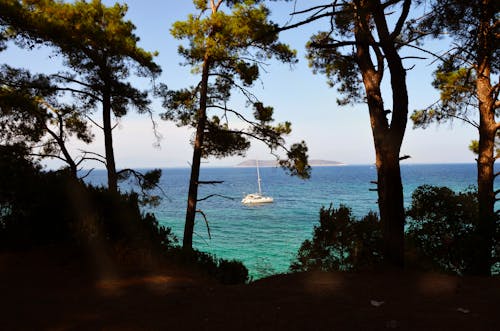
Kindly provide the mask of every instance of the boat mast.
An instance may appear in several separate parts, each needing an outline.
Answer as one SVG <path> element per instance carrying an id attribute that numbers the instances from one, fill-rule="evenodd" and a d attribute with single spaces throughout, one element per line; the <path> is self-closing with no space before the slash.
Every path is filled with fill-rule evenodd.
<path id="1" fill-rule="evenodd" d="M 261 186 L 261 181 L 259 169 L 259 165 L 258 160 L 256 160 L 256 164 L 258 180 L 258 190 L 260 195 L 262 195 Z"/>

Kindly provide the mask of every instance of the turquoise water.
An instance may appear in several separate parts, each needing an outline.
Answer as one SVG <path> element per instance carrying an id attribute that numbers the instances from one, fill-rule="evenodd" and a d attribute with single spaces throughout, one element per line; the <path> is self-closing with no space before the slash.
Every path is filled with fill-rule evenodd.
<path id="1" fill-rule="evenodd" d="M 200 181 L 220 180 L 225 182 L 217 185 L 204 185 L 200 187 L 199 198 L 212 194 L 224 195 L 199 202 L 198 207 L 205 213 L 210 227 L 211 239 L 209 238 L 203 217 L 198 213 L 195 225 L 194 247 L 227 259 L 237 259 L 243 261 L 254 279 L 277 273 L 286 272 L 294 255 L 303 241 L 311 237 L 313 227 L 318 221 L 319 209 L 323 206 L 345 204 L 351 207 L 355 216 L 363 216 L 371 210 L 377 211 L 376 192 L 368 191 L 375 186 L 369 182 L 377 179 L 374 166 L 364 165 L 356 166 L 318 167 L 313 168 L 311 179 L 306 181 L 286 175 L 280 168 L 261 168 L 262 186 L 264 194 L 274 197 L 274 203 L 260 206 L 246 206 L 241 204 L 241 199 L 247 194 L 257 192 L 256 171 L 252 168 L 208 168 L 202 169 Z M 447 186 L 456 190 L 463 190 L 475 184 L 476 176 L 476 168 L 474 164 L 448 164 L 444 165 L 402 165 L 405 203 L 408 207 L 411 200 L 411 192 L 418 186 L 424 184 Z M 177 169 L 164 169 L 160 184 L 169 198 L 163 198 L 162 204 L 152 210 L 161 224 L 172 228 L 173 232 L 181 239 L 183 232 L 189 174 L 189 168 Z M 105 177 L 104 171 L 95 171 L 89 181 L 96 183 L 102 183 Z"/>

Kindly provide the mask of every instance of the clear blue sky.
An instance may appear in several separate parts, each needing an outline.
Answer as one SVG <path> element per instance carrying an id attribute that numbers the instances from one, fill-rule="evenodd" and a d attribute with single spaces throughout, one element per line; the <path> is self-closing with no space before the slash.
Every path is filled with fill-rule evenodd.
<path id="1" fill-rule="evenodd" d="M 280 38 L 298 51 L 299 62 L 294 68 L 275 62 L 270 62 L 268 70 L 254 86 L 253 91 L 263 102 L 275 108 L 275 120 L 292 122 L 293 133 L 286 141 L 291 143 L 305 139 L 309 147 L 310 158 L 335 160 L 350 164 L 372 164 L 375 158 L 367 108 L 364 103 L 351 107 L 340 107 L 336 105 L 337 91 L 328 87 L 324 76 L 312 74 L 304 57 L 305 44 L 311 34 L 326 26 L 326 22 L 315 25 L 284 32 Z M 136 34 L 141 38 L 140 46 L 149 51 L 160 51 L 156 61 L 163 67 L 163 73 L 158 82 L 165 82 L 172 90 L 194 84 L 198 78 L 191 75 L 189 67 L 179 66 L 182 60 L 177 54 L 177 46 L 181 43 L 170 36 L 169 30 L 173 22 L 185 19 L 189 13 L 195 13 L 191 0 L 127 0 L 129 8 L 127 17 L 137 26 Z M 192 152 L 188 141 L 193 132 L 160 120 L 157 116 L 163 138 L 160 149 L 154 148 L 154 139 L 148 119 L 134 114 L 132 110 L 122 121 L 115 133 L 115 153 L 118 167 L 161 167 L 188 166 Z M 477 135 L 476 130 L 457 121 L 453 125 L 445 124 L 439 127 L 433 126 L 425 130 L 413 130 L 410 120 L 401 153 L 412 156 L 404 163 L 429 163 L 474 162 L 474 155 L 466 148 Z M 407 64 L 416 65 L 409 73 L 407 79 L 410 99 L 410 111 L 430 104 L 438 98 L 438 94 L 430 85 L 433 68 L 430 59 Z M 19 50 L 13 47 L 0 54 L 0 62 L 16 66 L 28 67 L 35 71 L 49 72 L 61 69 L 61 61 L 46 50 L 37 50 L 30 52 Z M 293 3 L 270 3 L 273 21 L 282 24 L 286 23 L 293 8 Z M 271 159 L 266 147 L 256 142 L 247 154 L 247 158 Z M 206 166 L 217 166 L 234 165 L 243 158 L 227 158 L 222 160 L 210 159 Z M 324 1 L 297 0 L 297 8 L 305 8 Z M 101 137 L 96 130 L 96 142 L 89 149 L 103 152 Z M 384 90 L 386 107 L 391 108 L 390 88 Z M 153 104 L 156 115 L 162 112 L 160 101 L 156 99 Z M 447 46 L 441 42 L 432 42 L 434 51 Z M 146 82 L 137 80 L 138 87 L 148 87 Z M 238 105 L 241 101 L 235 95 L 234 103 Z M 116 1 L 105 0 L 109 6 Z M 73 144 L 73 148 L 83 147 L 78 144 Z"/>

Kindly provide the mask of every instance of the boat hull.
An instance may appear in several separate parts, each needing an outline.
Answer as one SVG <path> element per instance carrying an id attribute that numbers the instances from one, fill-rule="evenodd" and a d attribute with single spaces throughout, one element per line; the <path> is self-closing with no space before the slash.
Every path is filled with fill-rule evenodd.
<path id="1" fill-rule="evenodd" d="M 260 204 L 273 203 L 273 201 L 274 201 L 272 197 L 268 197 L 260 195 L 261 194 L 255 193 L 257 194 L 250 194 L 243 198 L 241 202 L 244 204 L 252 205 L 256 204 Z"/>

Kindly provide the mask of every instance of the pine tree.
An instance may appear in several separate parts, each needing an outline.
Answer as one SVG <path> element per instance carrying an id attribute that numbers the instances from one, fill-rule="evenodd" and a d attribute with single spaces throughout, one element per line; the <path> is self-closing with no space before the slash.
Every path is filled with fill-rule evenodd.
<path id="1" fill-rule="evenodd" d="M 179 54 L 185 58 L 193 73 L 200 75 L 200 83 L 196 86 L 176 91 L 162 91 L 165 98 L 164 104 L 167 109 L 164 119 L 177 121 L 179 125 L 189 125 L 197 130 L 193 142 L 193 152 L 183 244 L 184 249 L 191 250 L 195 216 L 197 211 L 198 193 L 198 185 L 208 183 L 199 180 L 201 159 L 210 156 L 222 157 L 230 155 L 243 155 L 250 145 L 250 139 L 257 139 L 268 145 L 272 152 L 285 145 L 283 136 L 291 132 L 291 124 L 288 122 L 272 125 L 273 108 L 263 104 L 249 89 L 259 76 L 260 67 L 263 62 L 273 57 L 285 63 L 295 63 L 295 52 L 277 40 L 276 26 L 268 20 L 269 10 L 259 1 L 216 0 L 207 1 L 197 0 L 193 2 L 199 14 L 189 16 L 187 20 L 176 22 L 173 26 L 171 32 L 174 38 L 188 40 L 188 46 L 179 46 Z M 303 142 L 293 145 L 287 152 L 289 159 L 281 162 L 294 174 L 305 177 L 309 175 L 309 167 L 307 163 L 307 148 Z M 254 119 L 250 119 L 242 112 L 229 107 L 228 103 L 234 90 L 240 92 L 254 108 Z M 236 119 L 245 123 L 247 127 L 243 129 L 230 126 L 230 119 Z"/>
<path id="2" fill-rule="evenodd" d="M 137 46 L 139 39 L 134 33 L 135 26 L 129 21 L 123 20 L 127 10 L 127 5 L 116 4 L 111 7 L 104 6 L 100 0 L 94 0 L 87 2 L 83 0 L 67 3 L 58 0 L 28 1 L 7 0 L 0 2 L 0 22 L 2 26 L 8 26 L 10 34 L 17 34 L 19 43 L 29 47 L 45 44 L 56 48 L 58 53 L 64 57 L 66 66 L 73 72 L 59 74 L 58 79 L 72 85 L 67 89 L 80 99 L 82 109 L 100 109 L 102 113 L 102 125 L 98 126 L 103 130 L 105 151 L 103 162 L 107 168 L 108 186 L 111 191 L 118 191 L 118 176 L 113 148 L 113 132 L 112 114 L 117 118 L 125 117 L 129 108 L 134 107 L 140 113 L 150 112 L 148 94 L 132 86 L 127 80 L 133 70 L 140 76 L 154 78 L 161 72 L 160 67 L 153 61 L 154 53 L 148 52 Z"/>
<path id="3" fill-rule="evenodd" d="M 454 0 L 432 1 L 432 11 L 421 23 L 420 29 L 439 37 L 444 33 L 450 36 L 454 42 L 446 57 L 441 58 L 443 62 L 435 73 L 434 85 L 440 92 L 440 101 L 426 109 L 414 112 L 411 117 L 416 127 L 425 127 L 430 123 L 460 119 L 476 127 L 479 134 L 479 140 L 472 143 L 470 147 L 477 155 L 477 172 L 479 215 L 476 238 L 477 242 L 476 256 L 473 260 L 475 263 L 468 272 L 476 274 L 490 275 L 493 262 L 492 251 L 496 242 L 498 252 L 499 239 L 494 237 L 498 230 L 500 216 L 495 209 L 496 196 L 499 192 L 494 189 L 495 174 L 494 163 L 500 155 L 496 150 L 495 140 L 500 134 L 498 118 L 500 83 L 493 81 L 500 68 L 499 31 L 500 25 L 498 17 L 500 6 L 499 1 L 486 0 L 462 1 Z M 474 119 L 478 112 L 479 120 Z"/>
<path id="4" fill-rule="evenodd" d="M 384 243 L 384 258 L 387 263 L 401 268 L 404 264 L 404 225 L 405 217 L 403 199 L 403 189 L 399 161 L 409 156 L 399 156 L 405 132 L 408 115 L 408 94 L 406 82 L 406 71 L 400 51 L 403 46 L 415 42 L 418 35 L 406 32 L 411 25 L 409 18 L 412 0 L 387 1 L 373 0 L 354 0 L 352 1 L 336 1 L 323 5 L 316 6 L 293 13 L 297 17 L 306 17 L 296 24 L 280 28 L 281 31 L 294 28 L 322 19 L 327 19 L 329 29 L 314 35 L 307 46 L 310 65 L 315 73 L 326 74 L 330 86 L 335 86 L 344 97 L 338 100 L 339 105 L 353 104 L 359 102 L 367 102 L 376 156 L 378 202 Z M 385 107 L 381 89 L 382 80 L 387 72 L 390 76 L 390 85 L 392 92 L 392 110 Z M 387 19 L 389 12 L 397 16 L 392 28 Z"/>

